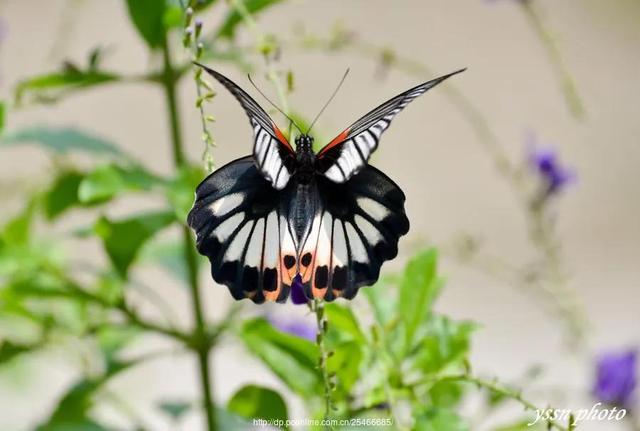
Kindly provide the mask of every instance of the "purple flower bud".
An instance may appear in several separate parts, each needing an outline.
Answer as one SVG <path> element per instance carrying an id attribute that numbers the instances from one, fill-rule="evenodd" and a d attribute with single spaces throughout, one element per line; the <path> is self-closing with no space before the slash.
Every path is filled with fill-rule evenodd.
<path id="1" fill-rule="evenodd" d="M 285 320 L 280 318 L 270 317 L 269 320 L 274 327 L 283 332 L 311 341 L 315 341 L 317 331 L 315 325 L 302 319 L 289 319 Z"/>
<path id="2" fill-rule="evenodd" d="M 303 304 L 307 304 L 308 300 L 307 296 L 305 294 L 301 276 L 302 275 L 298 274 L 293 278 L 290 292 L 290 296 L 293 304 L 299 305 Z"/>
<path id="3" fill-rule="evenodd" d="M 634 400 L 634 394 L 637 384 L 637 371 L 638 367 L 636 350 L 627 350 L 629 351 L 605 352 L 599 357 L 596 364 L 596 377 L 593 389 L 594 395 L 601 401 L 608 404 L 625 408 L 630 407 Z"/>
<path id="4" fill-rule="evenodd" d="M 545 196 L 553 195 L 560 192 L 570 183 L 575 180 L 575 173 L 571 170 L 560 164 L 558 155 L 554 149 L 547 147 L 539 147 L 535 141 L 535 136 L 531 135 L 528 140 L 529 152 L 529 163 L 531 167 L 536 173 L 545 186 Z"/>

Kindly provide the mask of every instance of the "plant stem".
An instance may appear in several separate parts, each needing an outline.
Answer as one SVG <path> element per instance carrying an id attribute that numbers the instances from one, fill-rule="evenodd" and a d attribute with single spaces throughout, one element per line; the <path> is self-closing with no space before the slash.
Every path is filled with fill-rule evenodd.
<path id="1" fill-rule="evenodd" d="M 530 401 L 524 398 L 521 392 L 504 386 L 496 382 L 483 379 L 470 374 L 458 374 L 441 376 L 425 381 L 418 382 L 417 385 L 425 383 L 433 387 L 436 383 L 449 382 L 467 382 L 501 395 L 517 402 L 523 406 L 525 410 L 536 412 L 546 410 L 546 408 L 541 408 Z M 566 427 L 554 420 L 550 418 L 547 422 L 548 429 L 556 429 L 560 431 L 568 431 L 572 429 L 573 425 L 572 420 Z"/>
<path id="2" fill-rule="evenodd" d="M 214 402 L 210 384 L 211 380 L 211 372 L 209 364 L 209 359 L 211 347 L 206 332 L 206 325 L 204 317 L 198 281 L 197 258 L 193 238 L 188 226 L 184 225 L 182 229 L 186 262 L 190 288 L 195 325 L 193 332 L 195 342 L 190 347 L 196 351 L 198 361 L 201 385 L 204 401 L 204 409 L 208 431 L 217 431 Z M 170 123 L 174 164 L 175 168 L 179 169 L 185 165 L 185 160 L 176 94 L 176 87 L 178 75 L 172 64 L 170 50 L 166 37 L 163 44 L 163 60 L 164 70 L 162 84 L 164 88 Z"/>
<path id="3" fill-rule="evenodd" d="M 320 353 L 319 364 L 323 380 L 325 409 L 324 416 L 325 422 L 328 424 L 332 408 L 332 398 L 331 394 L 332 390 L 331 377 L 328 371 L 327 362 L 329 355 L 326 349 L 325 339 L 327 328 L 327 321 L 324 315 L 324 302 L 318 299 L 314 299 L 311 305 L 311 310 L 316 314 L 317 332 L 316 342 Z M 326 425 L 324 430 L 331 429 L 329 425 Z"/>
<path id="4" fill-rule="evenodd" d="M 548 56 L 551 65 L 561 85 L 565 100 L 571 112 L 575 118 L 580 119 L 584 118 L 585 114 L 585 109 L 578 92 L 577 87 L 573 78 L 566 66 L 562 55 L 551 32 L 547 28 L 543 20 L 530 0 L 518 2 L 524 12 L 532 27 L 539 37 Z"/>

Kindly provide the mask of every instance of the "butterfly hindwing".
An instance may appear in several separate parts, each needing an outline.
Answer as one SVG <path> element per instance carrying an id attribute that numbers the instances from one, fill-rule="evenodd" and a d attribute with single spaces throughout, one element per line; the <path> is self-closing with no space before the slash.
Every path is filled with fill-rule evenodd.
<path id="1" fill-rule="evenodd" d="M 410 89 L 394 97 L 368 113 L 354 123 L 335 138 L 318 153 L 317 165 L 319 172 L 332 181 L 338 183 L 343 183 L 347 181 L 367 165 L 368 160 L 377 147 L 382 134 L 389 126 L 394 117 L 412 101 L 427 91 L 448 78 L 464 70 L 460 70 L 427 82 Z"/>
<path id="2" fill-rule="evenodd" d="M 284 189 L 292 175 L 295 160 L 295 154 L 290 144 L 269 116 L 257 103 L 254 99 L 232 81 L 221 74 L 203 65 L 199 65 L 229 90 L 241 104 L 248 116 L 254 132 L 254 141 L 253 156 L 256 164 L 263 176 L 278 190 Z"/>
<path id="3" fill-rule="evenodd" d="M 321 298 L 330 301 L 338 297 L 350 299 L 355 296 L 359 287 L 375 283 L 378 279 L 381 266 L 384 261 L 394 258 L 397 254 L 397 245 L 400 237 L 408 232 L 409 222 L 404 211 L 404 194 L 396 184 L 380 171 L 367 165 L 360 173 L 343 184 L 338 184 L 323 178 L 318 177 L 317 188 L 321 204 L 313 219 L 312 226 L 299 252 L 299 269 L 307 296 Z"/>
<path id="4" fill-rule="evenodd" d="M 197 234 L 196 244 L 199 252 L 208 257 L 211 263 L 211 272 L 215 281 L 228 286 L 234 299 L 248 298 L 257 303 L 267 301 L 284 301 L 288 296 L 292 276 L 282 263 L 288 258 L 295 258 L 296 253 L 294 243 L 286 223 L 286 203 L 288 199 L 286 192 L 276 190 L 263 177 L 256 167 L 252 157 L 244 157 L 221 167 L 203 181 L 196 190 L 196 200 L 187 221 Z"/>

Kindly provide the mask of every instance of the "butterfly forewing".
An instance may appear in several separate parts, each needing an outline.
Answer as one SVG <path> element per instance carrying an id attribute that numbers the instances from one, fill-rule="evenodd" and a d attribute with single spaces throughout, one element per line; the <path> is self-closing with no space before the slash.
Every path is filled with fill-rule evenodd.
<path id="1" fill-rule="evenodd" d="M 338 183 L 344 183 L 356 174 L 366 165 L 369 158 L 376 149 L 382 134 L 389 126 L 394 117 L 416 98 L 446 79 L 463 71 L 459 70 L 450 74 L 440 77 L 417 86 L 398 95 L 379 106 L 358 120 L 336 137 L 319 152 L 317 165 L 320 172 L 332 181 Z"/>
<path id="2" fill-rule="evenodd" d="M 254 142 L 253 155 L 255 162 L 263 176 L 278 190 L 284 189 L 291 177 L 295 156 L 293 149 L 285 137 L 265 111 L 243 90 L 232 81 L 221 74 L 203 65 L 199 65 L 229 90 L 241 104 L 249 118 L 254 131 Z"/>

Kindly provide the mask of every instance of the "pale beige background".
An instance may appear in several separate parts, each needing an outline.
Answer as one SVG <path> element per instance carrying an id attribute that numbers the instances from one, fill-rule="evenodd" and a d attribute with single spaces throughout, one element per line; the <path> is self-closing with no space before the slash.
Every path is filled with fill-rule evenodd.
<path id="1" fill-rule="evenodd" d="M 313 32 L 324 32 L 338 19 L 369 41 L 388 45 L 429 64 L 441 74 L 466 65 L 470 70 L 455 79 L 455 85 L 481 108 L 512 156 L 523 154 L 525 130 L 535 130 L 543 141 L 559 146 L 563 159 L 577 170 L 580 179 L 562 199 L 559 226 L 572 276 L 571 287 L 579 294 L 592 323 L 589 341 L 590 350 L 640 343 L 639 291 L 640 225 L 640 128 L 637 106 L 640 95 L 640 3 L 634 0 L 538 0 L 589 111 L 585 121 L 578 122 L 569 114 L 540 43 L 513 1 L 451 0 L 408 1 L 328 0 L 315 2 L 294 0 L 269 10 L 258 20 L 265 31 L 288 35 L 294 22 L 301 22 Z M 386 134 L 374 163 L 404 187 L 412 229 L 393 268 L 405 262 L 412 238 L 428 237 L 443 243 L 464 230 L 482 236 L 492 252 L 521 261 L 530 257 L 523 217 L 508 187 L 499 179 L 468 124 L 438 88 L 406 109 Z M 442 265 L 449 284 L 436 308 L 455 317 L 472 319 L 483 325 L 474 342 L 473 364 L 479 373 L 517 379 L 532 362 L 547 366 L 547 373 L 532 396 L 542 402 L 550 399 L 561 407 L 591 407 L 592 401 L 579 393 L 589 387 L 591 376 L 589 358 L 574 358 L 562 346 L 560 329 L 539 298 L 447 261 Z M 0 0 L 0 13 L 9 33 L 0 47 L 0 88 L 5 96 L 19 77 L 54 70 L 64 57 L 83 61 L 88 50 L 98 44 L 110 48 L 105 65 L 123 72 L 141 72 L 152 62 L 127 20 L 122 1 Z M 96 131 L 114 141 L 158 172 L 170 173 L 171 163 L 162 94 L 156 89 L 135 84 L 101 88 L 48 107 L 40 107 L 12 113 L 9 128 L 32 124 L 73 125 Z M 327 137 L 379 102 L 418 82 L 416 78 L 392 71 L 382 83 L 373 76 L 373 62 L 345 54 L 332 56 L 285 51 L 281 64 L 295 71 L 298 89 L 290 103 L 309 116 L 318 109 L 347 65 L 352 74 L 317 128 Z M 45 415 L 59 392 L 74 379 L 76 366 L 65 351 L 52 351 L 18 365 L 19 373 L 0 372 L 0 430 L 23 430 Z M 112 389 L 128 400 L 153 429 L 167 429 L 151 406 L 160 396 L 196 396 L 193 361 L 177 354 L 137 369 L 112 383 Z M 220 164 L 250 152 L 250 129 L 239 106 L 223 91 L 209 109 L 220 120 L 213 129 L 220 146 L 214 154 Z M 16 176 L 31 185 L 41 184 L 52 168 L 46 157 L 36 149 L 3 150 L 0 156 L 3 220 L 6 208 L 19 208 L 20 198 L 11 192 Z M 223 401 L 247 380 L 277 385 L 277 381 L 244 354 L 239 345 L 228 343 L 214 358 L 216 398 Z M 197 160 L 202 150 L 192 82 L 185 81 L 180 97 L 190 157 Z M 186 322 L 187 296 L 160 272 L 143 268 L 137 276 L 173 302 Z M 230 299 L 221 287 L 213 287 L 207 293 L 209 316 L 218 317 Z M 112 210 L 113 215 L 158 204 L 131 197 Z M 72 244 L 69 254 L 104 259 L 98 246 Z M 183 429 L 200 429 L 199 419 L 192 414 Z M 583 429 L 621 429 L 615 424 L 590 424 Z M 237 70 L 221 65 L 220 69 L 247 84 Z M 147 339 L 139 349 L 164 344 L 159 340 Z M 554 395 L 561 386 L 571 394 L 568 398 Z M 221 19 L 214 11 L 204 25 Z M 100 414 L 111 418 L 112 412 L 105 408 Z M 211 284 L 203 270 L 203 282 Z"/>

